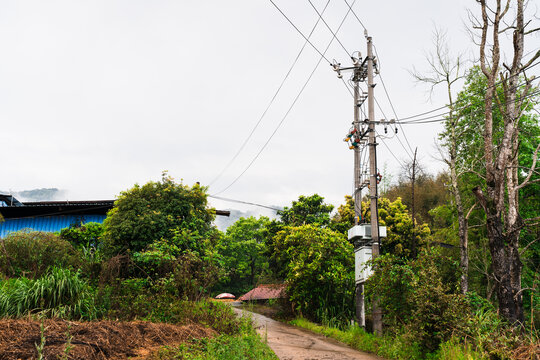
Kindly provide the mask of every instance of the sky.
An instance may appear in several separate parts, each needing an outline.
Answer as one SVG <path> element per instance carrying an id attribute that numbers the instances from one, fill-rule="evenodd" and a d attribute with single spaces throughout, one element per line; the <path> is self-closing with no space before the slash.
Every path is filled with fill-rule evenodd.
<path id="1" fill-rule="evenodd" d="M 353 153 L 343 141 L 353 119 L 352 97 L 324 59 L 284 121 L 284 116 L 321 57 L 309 44 L 252 137 L 226 172 L 216 179 L 256 125 L 305 41 L 269 0 L 204 1 L 184 0 L 100 0 L 84 1 L 0 0 L 0 111 L 3 173 L 0 179 L 0 189 L 12 191 L 51 187 L 60 188 L 68 200 L 110 199 L 137 183 L 160 179 L 164 169 L 177 180 L 189 185 L 198 182 L 209 186 L 209 194 L 277 207 L 287 206 L 300 195 L 319 194 L 337 207 L 352 190 Z M 432 50 L 432 32 L 436 25 L 448 32 L 449 45 L 454 53 L 463 52 L 472 59 L 476 51 L 466 32 L 466 8 L 477 6 L 473 0 L 436 1 L 430 0 L 371 2 L 357 0 L 352 8 L 367 29 L 377 50 L 380 75 L 376 80 L 375 96 L 382 108 L 375 111 L 378 119 L 396 117 L 380 83 L 383 79 L 396 113 L 400 119 L 445 105 L 444 89 L 437 90 L 429 100 L 426 87 L 415 83 L 409 72 L 413 68 L 426 69 L 425 54 Z M 390 179 L 396 179 L 404 162 L 410 161 L 411 149 L 418 147 L 418 156 L 423 166 L 433 174 L 444 169 L 434 145 L 441 124 L 404 125 L 393 138 L 382 139 L 378 151 L 378 168 Z M 344 50 L 366 52 L 364 29 L 351 13 L 337 35 L 345 49 L 334 40 L 325 57 L 349 66 L 350 58 Z M 273 0 L 302 32 L 308 34 L 319 17 L 308 1 Z M 348 9 L 344 0 L 331 0 L 323 18 L 335 31 Z M 212 206 L 268 215 L 273 211 L 211 198 Z M 322 52 L 333 36 L 321 21 L 310 40 Z M 252 165 L 244 171 L 280 123 L 280 127 Z M 526 51 L 540 47 L 540 37 L 534 36 L 526 46 Z M 328 0 L 311 0 L 321 12 Z M 242 171 L 243 175 L 229 187 Z"/>

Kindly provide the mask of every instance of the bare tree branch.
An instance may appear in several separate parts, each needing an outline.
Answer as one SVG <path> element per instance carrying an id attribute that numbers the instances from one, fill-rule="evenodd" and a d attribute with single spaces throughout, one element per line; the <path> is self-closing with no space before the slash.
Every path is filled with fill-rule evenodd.
<path id="1" fill-rule="evenodd" d="M 538 152 L 540 148 L 540 143 L 539 143 L 534 153 L 533 158 L 532 164 L 528 173 L 526 177 L 522 183 L 516 187 L 516 190 L 518 190 L 522 188 L 527 185 L 530 181 L 530 179 L 536 167 L 536 163 L 538 158 Z"/>

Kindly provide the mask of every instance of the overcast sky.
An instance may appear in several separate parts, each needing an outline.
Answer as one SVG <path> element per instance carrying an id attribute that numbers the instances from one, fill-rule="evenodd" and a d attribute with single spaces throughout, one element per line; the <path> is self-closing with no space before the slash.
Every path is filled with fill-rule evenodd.
<path id="1" fill-rule="evenodd" d="M 67 191 L 69 199 L 109 199 L 135 184 L 159 179 L 163 169 L 186 184 L 209 184 L 230 160 L 260 117 L 305 41 L 268 0 L 207 1 L 183 0 L 86 0 L 44 1 L 0 0 L 0 104 L 2 173 L 0 189 L 16 191 L 53 186 Z M 349 129 L 353 111 L 351 95 L 324 60 L 290 113 L 264 151 L 239 180 L 220 196 L 276 206 L 288 205 L 301 194 L 318 193 L 337 206 L 352 189 L 352 152 L 342 140 Z M 448 30 L 452 50 L 476 53 L 465 31 L 466 7 L 476 7 L 476 1 L 395 0 L 380 2 L 357 0 L 353 8 L 370 33 L 378 52 L 380 71 L 399 118 L 441 107 L 445 102 L 443 89 L 427 102 L 426 88 L 415 84 L 408 72 L 412 67 L 425 68 L 424 54 L 432 48 L 432 31 L 435 25 Z M 308 46 L 255 134 L 230 168 L 209 188 L 212 195 L 227 187 L 246 167 L 273 132 L 321 56 Z M 408 125 L 397 134 L 405 146 L 417 147 L 422 164 L 433 173 L 442 169 L 433 146 L 440 125 Z M 308 34 L 318 17 L 307 0 L 274 0 L 302 32 Z M 366 52 L 364 30 L 351 14 L 337 36 L 348 51 Z M 323 17 L 334 30 L 348 10 L 344 0 L 332 0 Z M 385 146 L 378 146 L 379 168 L 396 177 L 400 166 Z M 333 36 L 321 21 L 311 40 L 322 52 Z M 376 118 L 395 118 L 379 82 L 374 92 L 385 114 L 377 110 Z M 383 140 L 400 162 L 410 159 L 397 138 Z M 348 66 L 350 58 L 335 41 L 326 56 Z M 212 204 L 219 208 L 253 209 L 212 199 Z M 525 51 L 540 47 L 538 35 L 527 42 Z M 321 11 L 328 0 L 313 0 L 314 5 Z"/>

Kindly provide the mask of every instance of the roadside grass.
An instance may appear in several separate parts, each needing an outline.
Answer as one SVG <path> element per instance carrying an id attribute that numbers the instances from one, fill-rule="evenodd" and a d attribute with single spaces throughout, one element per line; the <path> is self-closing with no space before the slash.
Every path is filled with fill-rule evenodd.
<path id="1" fill-rule="evenodd" d="M 470 346 L 462 344 L 455 339 L 443 343 L 437 352 L 427 354 L 423 352 L 419 345 L 415 343 L 405 334 L 399 334 L 396 336 L 387 336 L 379 337 L 367 332 L 359 326 L 352 326 L 345 330 L 333 327 L 318 325 L 303 318 L 298 318 L 290 321 L 290 324 L 335 339 L 348 345 L 355 349 L 366 352 L 376 354 L 387 359 L 400 360 L 414 360 L 418 359 L 437 360 L 480 360 L 489 359 L 488 355 L 474 351 Z"/>
<path id="2" fill-rule="evenodd" d="M 243 317 L 238 320 L 241 324 L 239 334 L 233 335 L 224 334 L 211 338 L 193 339 L 193 341 L 175 346 L 167 346 L 163 347 L 149 358 L 151 360 L 179 359 L 186 360 L 277 360 L 277 357 L 254 330 L 250 318 Z"/>

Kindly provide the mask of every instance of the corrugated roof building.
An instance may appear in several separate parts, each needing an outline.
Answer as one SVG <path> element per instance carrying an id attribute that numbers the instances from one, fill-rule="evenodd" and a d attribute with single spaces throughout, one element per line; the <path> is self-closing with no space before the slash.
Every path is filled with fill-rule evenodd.
<path id="1" fill-rule="evenodd" d="M 20 202 L 11 195 L 0 195 L 0 212 L 4 219 L 4 222 L 0 223 L 0 238 L 4 238 L 7 234 L 25 229 L 49 232 L 56 232 L 75 224 L 81 225 L 90 222 L 95 222 L 102 223 L 106 216 L 107 211 L 111 209 L 114 204 L 114 200 L 80 201 L 53 201 L 31 202 Z"/>
<path id="2" fill-rule="evenodd" d="M 113 208 L 115 200 L 68 201 L 51 201 L 29 202 L 20 202 L 11 195 L 6 195 L 0 194 L 0 214 L 4 217 L 4 222 L 0 223 L 0 238 L 4 238 L 7 234 L 25 229 L 49 232 L 56 232 L 74 225 L 81 225 L 91 222 L 103 223 L 109 210 Z M 216 215 L 225 216 L 229 216 L 230 211 L 224 210 L 216 210 Z"/>

